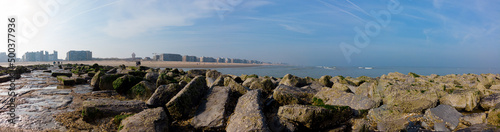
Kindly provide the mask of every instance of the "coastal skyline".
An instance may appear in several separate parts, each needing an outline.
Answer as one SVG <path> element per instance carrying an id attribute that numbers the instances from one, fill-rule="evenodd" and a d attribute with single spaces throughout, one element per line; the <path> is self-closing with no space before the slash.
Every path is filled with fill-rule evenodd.
<path id="1" fill-rule="evenodd" d="M 243 58 L 268 62 L 281 62 L 297 65 L 324 66 L 407 66 L 442 67 L 500 67 L 500 29 L 500 17 L 500 9 L 496 8 L 500 5 L 499 1 L 444 1 L 438 0 L 416 1 L 403 0 L 353 1 L 346 0 L 330 1 L 267 1 L 263 0 L 249 1 L 227 1 L 223 0 L 205 1 L 132 1 L 128 0 L 108 1 L 58 1 L 54 0 L 40 1 L 22 0 L 18 1 L 2 1 L 2 17 L 16 15 L 20 23 L 20 36 L 17 51 L 18 59 L 27 51 L 55 50 L 65 53 L 71 50 L 92 50 L 95 57 L 104 58 L 117 57 L 122 58 L 129 57 L 132 52 L 142 57 L 153 56 L 153 53 L 175 53 L 192 55 L 237 58 Z M 365 32 L 366 25 L 376 23 L 381 24 L 373 14 L 388 10 L 391 3 L 401 8 L 400 12 L 392 14 L 386 25 L 381 25 L 380 31 L 368 36 L 369 41 L 366 45 L 356 46 L 355 40 L 358 33 L 356 27 Z M 356 47 L 358 51 L 347 58 L 342 43 Z M 7 51 L 7 46 L 2 46 L 0 50 Z M 59 54 L 58 58 L 65 58 L 65 54 Z M 369 29 L 373 31 L 377 27 L 372 25 Z M 1 26 L 1 30 L 6 31 L 6 26 Z M 1 39 L 6 40 L 5 34 Z"/>

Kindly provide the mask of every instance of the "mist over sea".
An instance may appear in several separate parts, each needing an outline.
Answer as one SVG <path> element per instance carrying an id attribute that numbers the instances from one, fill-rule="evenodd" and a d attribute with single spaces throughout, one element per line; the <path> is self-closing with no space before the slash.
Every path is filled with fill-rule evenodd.
<path id="1" fill-rule="evenodd" d="M 399 72 L 407 75 L 410 71 L 420 75 L 428 75 L 435 74 L 439 75 L 456 74 L 466 74 L 470 73 L 477 74 L 487 73 L 500 74 L 500 68 L 454 68 L 416 67 L 368 67 L 370 68 L 362 67 L 335 67 L 305 66 L 258 66 L 256 67 L 250 67 L 228 68 L 209 68 L 214 69 L 224 74 L 228 74 L 237 75 L 245 74 L 249 75 L 252 74 L 256 74 L 260 76 L 265 76 L 282 77 L 287 74 L 295 75 L 301 77 L 305 77 L 307 76 L 315 78 L 319 78 L 324 75 L 328 75 L 335 76 L 341 75 L 345 77 L 349 76 L 352 77 L 366 76 L 371 77 L 378 77 L 382 75 L 387 74 L 391 72 Z M 201 69 L 199 68 L 180 68 L 186 71 L 192 69 Z"/>

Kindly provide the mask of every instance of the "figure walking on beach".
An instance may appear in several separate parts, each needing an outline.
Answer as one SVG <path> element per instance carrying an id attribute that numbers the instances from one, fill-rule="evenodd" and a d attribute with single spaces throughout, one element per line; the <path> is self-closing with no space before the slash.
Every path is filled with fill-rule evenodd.
<path id="1" fill-rule="evenodd" d="M 141 62 L 140 61 L 136 61 L 136 65 L 138 68 L 141 64 Z"/>

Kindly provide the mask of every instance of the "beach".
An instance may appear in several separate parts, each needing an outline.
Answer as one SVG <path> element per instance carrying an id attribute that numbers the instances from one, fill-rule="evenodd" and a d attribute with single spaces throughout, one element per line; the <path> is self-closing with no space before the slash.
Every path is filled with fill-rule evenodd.
<path id="1" fill-rule="evenodd" d="M 170 61 L 141 61 L 141 66 L 145 66 L 155 68 L 163 68 L 167 67 L 174 68 L 222 68 L 245 67 L 252 67 L 257 66 L 272 65 L 270 64 L 257 64 L 235 63 L 221 63 L 199 62 L 190 62 Z M 111 60 L 104 60 L 100 61 L 59 61 L 63 64 L 79 64 L 94 65 L 92 64 L 97 63 L 100 65 L 114 66 L 118 66 L 123 64 L 126 66 L 136 66 L 136 62 L 134 61 Z M 16 62 L 15 65 L 22 66 L 32 65 L 47 64 L 53 64 L 53 62 Z M 0 66 L 4 67 L 8 67 L 9 63 L 7 62 L 1 62 Z"/>

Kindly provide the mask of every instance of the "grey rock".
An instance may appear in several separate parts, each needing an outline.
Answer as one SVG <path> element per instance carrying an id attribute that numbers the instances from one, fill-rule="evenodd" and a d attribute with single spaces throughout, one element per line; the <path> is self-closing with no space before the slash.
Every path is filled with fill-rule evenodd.
<path id="1" fill-rule="evenodd" d="M 291 122 L 286 119 L 279 118 L 278 116 L 274 116 L 272 119 L 272 120 L 269 125 L 270 130 L 274 131 L 275 132 L 293 132 L 298 131 L 298 129 L 297 125 Z"/>
<path id="2" fill-rule="evenodd" d="M 393 109 L 395 109 L 399 110 L 403 112 L 412 113 L 420 113 L 426 110 L 427 109 L 432 108 L 436 106 L 438 102 L 438 95 L 433 92 L 429 92 L 423 93 L 420 91 L 408 90 L 410 91 L 404 90 L 398 90 L 390 93 L 386 94 L 383 100 L 384 104 L 388 105 L 389 106 Z M 368 83 L 366 83 L 361 84 L 364 85 Z"/>
<path id="3" fill-rule="evenodd" d="M 208 70 L 206 73 L 207 86 L 210 86 L 208 87 L 212 86 L 212 82 L 213 84 L 215 80 L 220 76 L 221 76 L 221 73 L 215 70 Z"/>
<path id="4" fill-rule="evenodd" d="M 142 101 L 133 100 L 131 101 L 123 101 L 111 99 L 91 99 L 93 100 L 88 100 L 83 102 L 82 109 L 83 120 L 88 122 L 89 121 L 94 121 L 94 120 L 99 118 L 111 116 L 118 115 L 123 112 L 130 112 L 134 113 L 139 112 L 145 109 L 146 107 L 145 103 Z"/>
<path id="5" fill-rule="evenodd" d="M 495 105 L 499 103 L 500 103 L 500 93 L 495 93 L 493 94 L 492 94 L 482 98 L 480 102 L 480 106 L 485 110 L 490 110 L 488 109 L 494 108 Z"/>
<path id="6" fill-rule="evenodd" d="M 318 106 L 303 105 L 299 105 L 295 104 L 296 105 L 289 105 L 281 106 L 278 111 L 278 116 L 281 118 L 300 123 L 308 128 L 313 129 L 322 129 L 328 127 L 335 126 L 347 121 L 352 117 L 353 111 L 349 107 L 345 106 L 341 106 L 335 107 L 328 109 Z"/>
<path id="7" fill-rule="evenodd" d="M 73 77 L 72 76 L 72 74 L 74 73 L 68 72 L 54 72 L 50 75 L 54 77 L 61 76 Z"/>
<path id="8" fill-rule="evenodd" d="M 156 72 L 149 72 L 145 75 L 145 79 L 149 81 L 154 83 L 158 80 L 159 74 Z"/>
<path id="9" fill-rule="evenodd" d="M 191 125 L 195 128 L 206 128 L 209 130 L 214 130 L 218 128 L 224 127 L 226 114 L 226 107 L 225 107 L 229 100 L 230 93 L 230 89 L 229 87 L 225 87 L 215 86 L 217 87 L 210 88 L 207 93 L 207 95 L 203 101 L 200 104 L 196 113 L 197 113 L 193 119 L 192 118 Z"/>
<path id="10" fill-rule="evenodd" d="M 325 104 L 327 105 L 344 106 L 348 106 L 356 110 L 368 110 L 376 106 L 375 102 L 369 98 L 365 96 L 359 95 L 357 95 L 343 91 L 331 88 L 324 88 L 320 91 L 318 91 L 316 95 L 314 95 L 315 98 L 322 99 Z"/>
<path id="11" fill-rule="evenodd" d="M 122 119 L 121 125 L 124 127 L 119 131 L 122 132 L 163 132 L 168 131 L 168 118 L 166 112 L 162 109 L 164 108 L 158 107 L 160 108 L 148 109 L 147 109 L 132 116 L 128 117 L 123 120 Z"/>
<path id="12" fill-rule="evenodd" d="M 128 98 L 142 100 L 146 101 L 147 100 L 148 100 L 155 91 L 156 89 L 155 84 L 152 83 L 147 81 L 141 81 L 128 90 L 127 94 Z"/>
<path id="13" fill-rule="evenodd" d="M 445 123 L 443 122 L 437 122 L 439 123 L 435 123 L 434 126 L 434 131 L 445 132 L 450 132 L 450 129 L 447 128 Z"/>
<path id="14" fill-rule="evenodd" d="M 117 68 L 114 68 L 109 70 L 105 73 L 108 74 L 113 74 L 117 73 L 118 68 L 117 70 Z"/>
<path id="15" fill-rule="evenodd" d="M 260 89 L 264 92 L 267 93 L 271 93 L 275 88 L 275 84 L 271 81 L 272 80 L 267 78 L 265 79 L 264 79 L 258 82 L 254 82 L 250 85 L 250 89 Z"/>
<path id="16" fill-rule="evenodd" d="M 91 80 L 91 81 L 90 85 L 95 89 L 93 89 L 94 91 L 99 90 L 100 77 L 104 75 L 104 73 L 100 71 L 98 71 L 93 77 Z"/>
<path id="17" fill-rule="evenodd" d="M 253 82 L 258 82 L 261 80 L 258 78 L 248 78 L 241 84 L 246 87 L 250 87 Z"/>
<path id="18" fill-rule="evenodd" d="M 148 106 L 153 108 L 163 106 L 170 101 L 170 99 L 178 93 L 182 88 L 177 84 L 171 84 L 167 85 L 162 85 L 156 89 L 154 93 L 151 96 L 146 103 Z"/>
<path id="19" fill-rule="evenodd" d="M 444 122 L 447 128 L 451 129 L 449 130 L 453 130 L 458 126 L 461 116 L 462 118 L 462 114 L 460 113 L 454 108 L 451 106 L 442 104 L 434 108 L 429 109 L 425 111 L 425 118 L 426 118 L 428 122 L 427 124 L 433 124 L 441 122 Z"/>
<path id="20" fill-rule="evenodd" d="M 400 111 L 395 110 L 391 110 L 387 105 L 383 105 L 377 108 L 371 109 L 368 112 L 367 117 L 371 123 L 376 124 L 378 132 L 379 131 L 397 131 L 407 128 L 405 127 L 409 124 L 408 120 L 411 116 L 415 116 L 417 114 L 408 113 L 404 113 Z"/>
<path id="21" fill-rule="evenodd" d="M 329 80 L 333 77 L 332 76 L 326 75 L 324 76 L 322 76 L 319 80 L 319 82 L 323 85 L 327 87 L 332 87 L 333 86 L 333 82 Z"/>
<path id="22" fill-rule="evenodd" d="M 494 126 L 492 126 L 485 124 L 475 124 L 477 125 L 472 125 L 467 128 L 462 128 L 464 129 L 457 130 L 457 132 L 496 132 L 500 131 L 500 129 Z"/>
<path id="23" fill-rule="evenodd" d="M 448 94 L 440 98 L 440 103 L 449 105 L 459 110 L 471 111 L 476 108 L 476 107 L 480 100 L 480 92 L 476 90 L 455 90 L 452 94 Z"/>
<path id="24" fill-rule="evenodd" d="M 231 91 L 236 92 L 242 95 L 246 93 L 249 89 L 246 87 L 245 87 L 238 83 L 236 81 L 229 77 L 225 77 L 227 78 L 224 78 L 224 86 L 229 86 L 231 89 Z"/>
<path id="25" fill-rule="evenodd" d="M 301 87 L 307 85 L 307 80 L 303 78 L 298 77 L 290 74 L 286 74 L 282 79 L 279 84 L 282 85 L 280 84 L 296 87 Z"/>
<path id="26" fill-rule="evenodd" d="M 220 86 L 224 86 L 224 78 L 228 77 L 231 78 L 230 76 L 226 75 L 222 75 L 218 77 L 217 78 L 214 82 L 213 82 L 211 86 L 208 87 Z"/>
<path id="27" fill-rule="evenodd" d="M 206 82 L 205 77 L 204 77 L 199 76 L 195 78 L 189 83 L 170 100 L 166 105 L 166 107 L 171 116 L 174 120 L 182 119 L 183 118 L 187 118 L 193 110 L 198 104 L 208 88 L 206 84 Z"/>
<path id="28" fill-rule="evenodd" d="M 286 85 L 280 85 L 274 90 L 273 94 L 273 98 L 278 102 L 281 104 L 285 105 L 292 104 L 307 104 L 312 103 L 312 99 L 314 95 L 317 91 L 313 89 L 306 88 L 302 88 L 294 87 Z"/>
<path id="29" fill-rule="evenodd" d="M 102 90 L 114 90 L 113 86 L 113 82 L 120 77 L 126 75 L 124 74 L 111 74 L 107 75 L 104 75 L 100 77 L 99 82 L 99 89 Z"/>
<path id="30" fill-rule="evenodd" d="M 462 119 L 463 119 L 463 120 L 468 126 L 472 125 L 481 124 L 485 122 L 486 118 L 486 113 L 471 113 L 473 114 L 464 115 Z"/>
<path id="31" fill-rule="evenodd" d="M 197 76 L 202 76 L 206 75 L 206 74 L 208 70 L 204 69 L 192 69 L 193 70 L 189 70 L 187 73 L 187 77 L 188 76 L 192 78 L 196 77 Z"/>
<path id="32" fill-rule="evenodd" d="M 262 111 L 263 107 L 262 105 L 261 92 L 260 90 L 251 90 L 239 98 L 235 110 L 233 114 L 230 118 L 228 125 L 226 128 L 227 132 L 253 131 L 257 131 L 268 132 L 270 131 L 266 123 L 266 119 Z"/>

